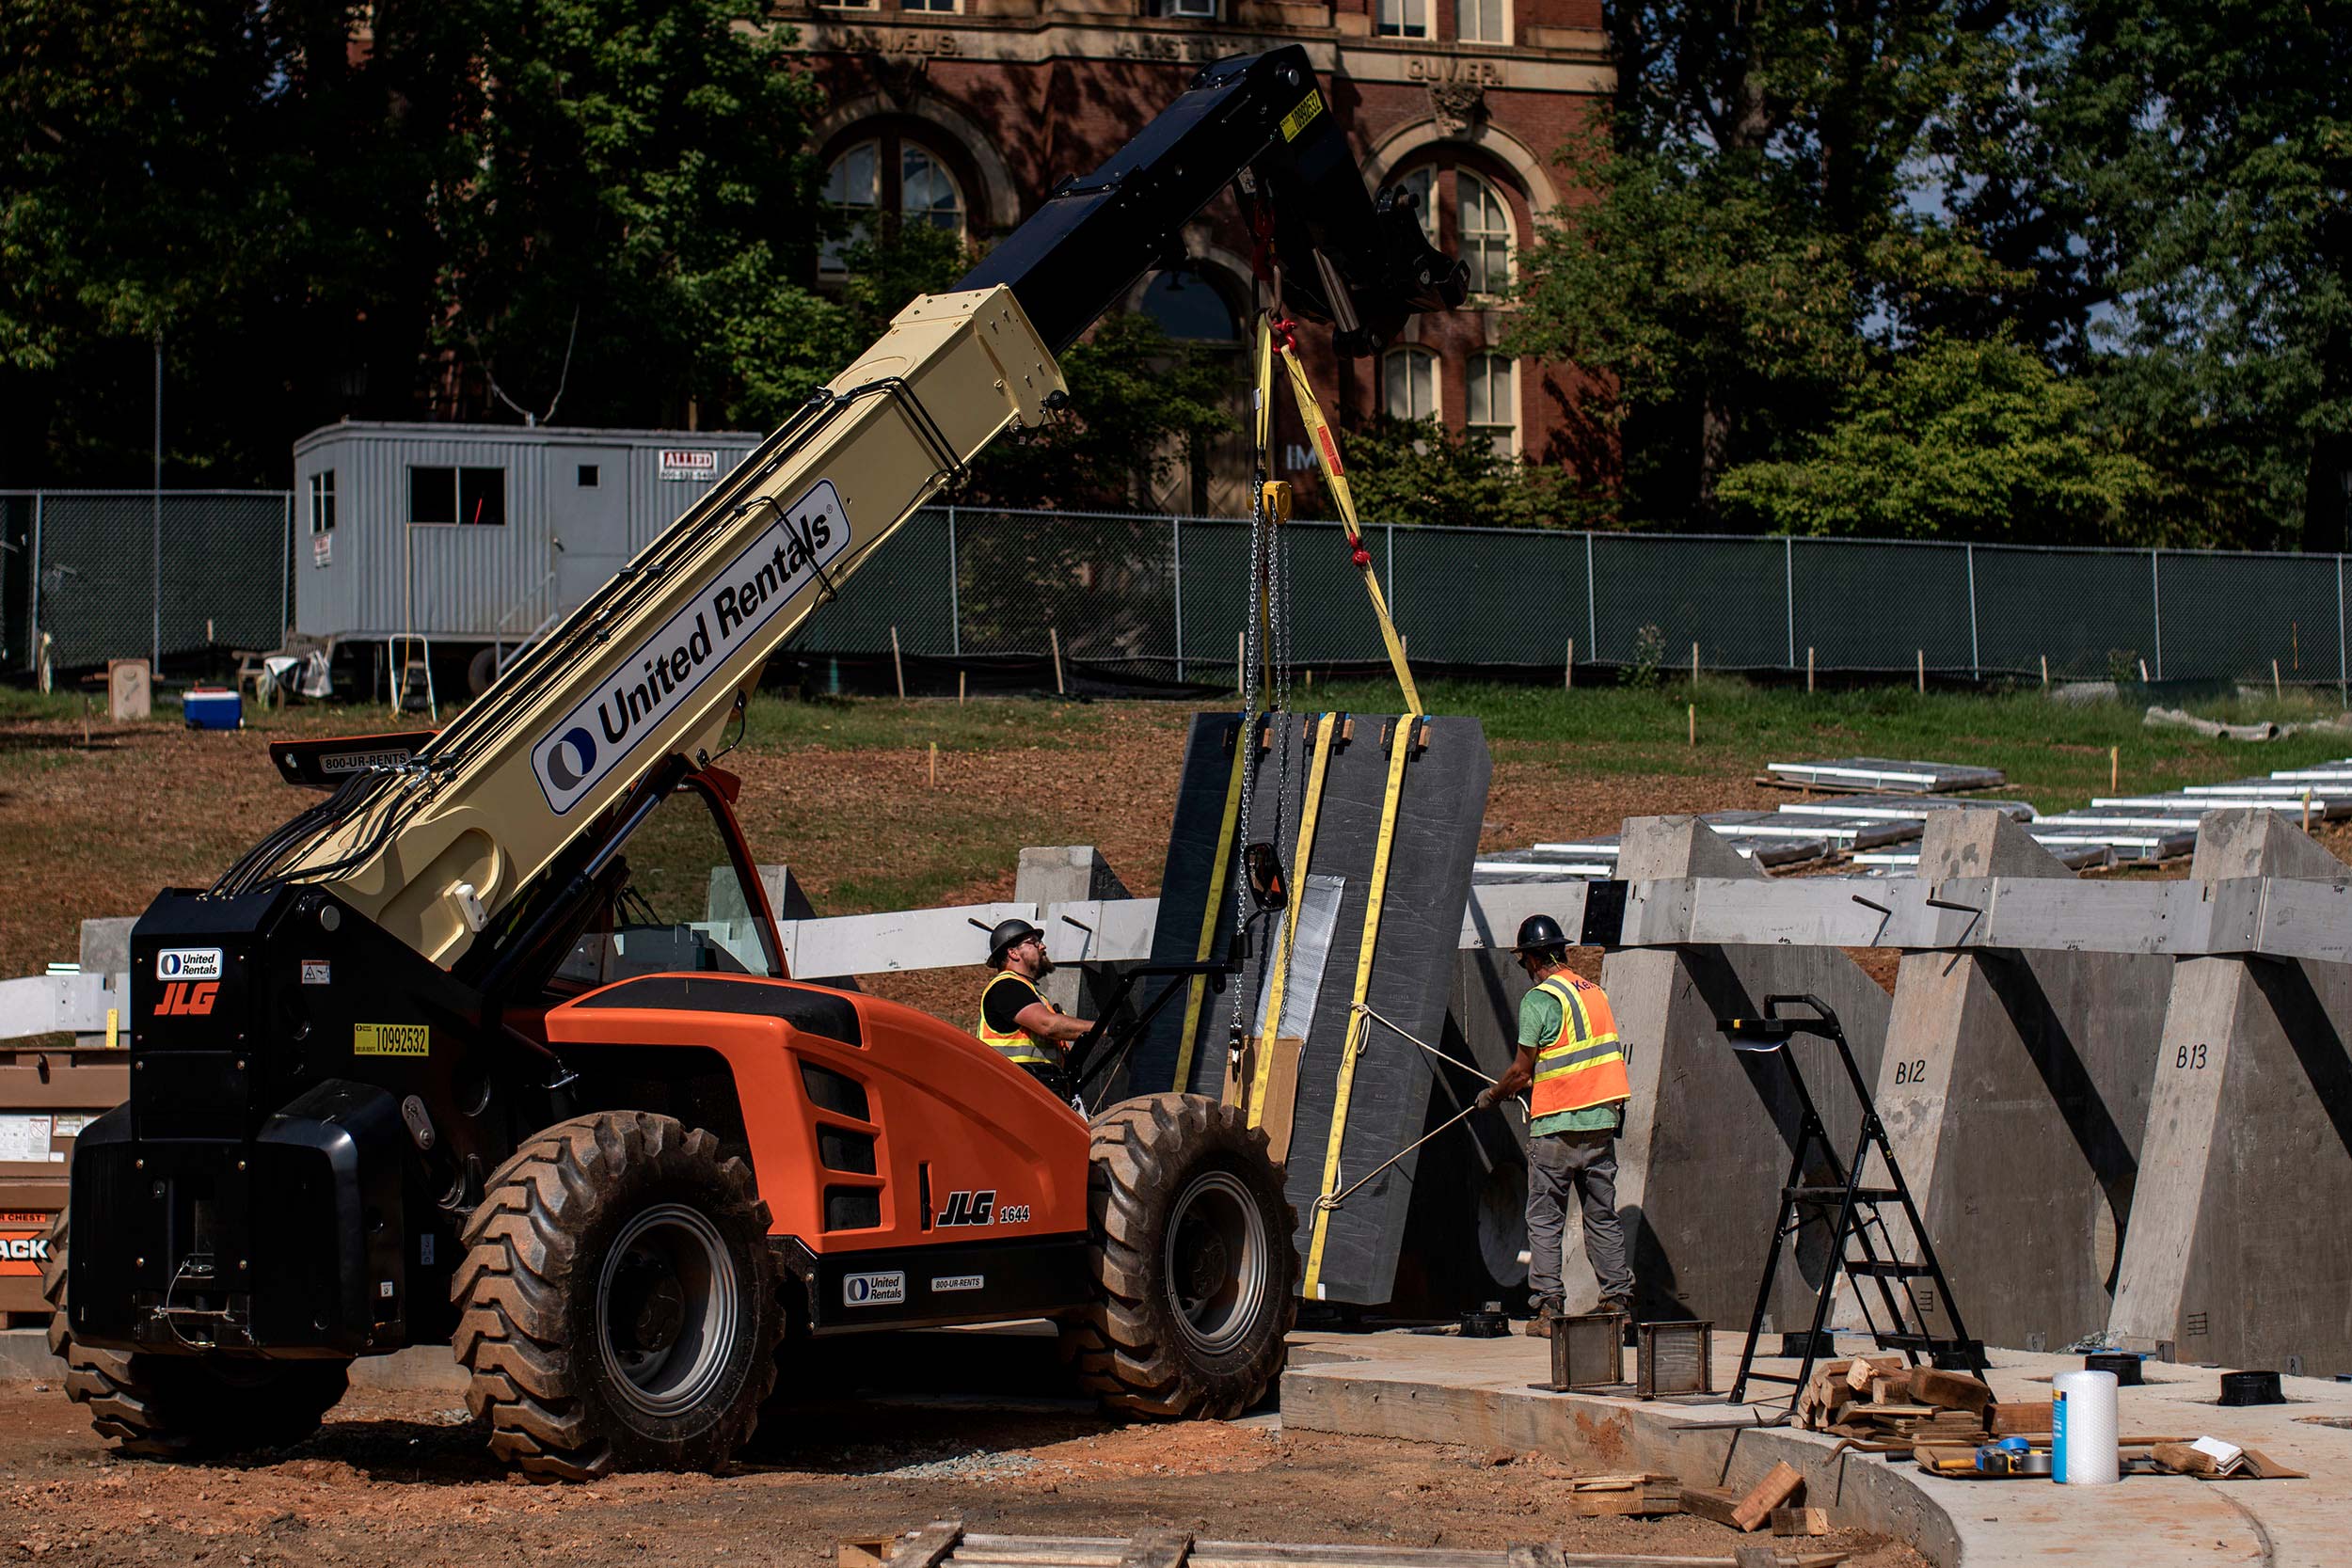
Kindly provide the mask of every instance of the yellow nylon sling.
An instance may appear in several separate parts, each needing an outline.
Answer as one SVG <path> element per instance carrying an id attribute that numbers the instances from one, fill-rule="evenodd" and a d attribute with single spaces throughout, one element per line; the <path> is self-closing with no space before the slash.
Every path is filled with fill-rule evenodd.
<path id="1" fill-rule="evenodd" d="M 1394 672 L 1409 714 L 1417 718 L 1424 712 L 1400 640 L 1375 571 L 1362 544 L 1361 530 L 1335 436 L 1313 395 L 1307 375 L 1287 340 L 1279 349 L 1302 420 L 1308 428 L 1322 473 L 1339 509 Z"/>
<path id="2" fill-rule="evenodd" d="M 1318 721 L 1295 849 L 1291 865 L 1291 899 L 1279 942 L 1274 954 L 1267 983 L 1265 1020 L 1261 1031 L 1260 1049 L 1247 1106 L 1248 1126 L 1262 1126 L 1286 989 L 1290 958 L 1294 950 L 1305 887 L 1305 878 L 1312 848 L 1330 750 L 1340 714 L 1327 712 Z"/>
<path id="3" fill-rule="evenodd" d="M 1328 1201 L 1337 1189 L 1356 1063 L 1365 1044 L 1369 1019 L 1364 1009 L 1382 912 L 1391 848 L 1406 765 L 1420 720 L 1417 715 L 1405 715 L 1395 721 L 1379 829 L 1354 982 L 1346 1043 L 1340 1067 L 1327 1150 L 1302 1290 L 1307 1299 L 1323 1300 L 1322 1268 L 1331 1210 Z"/>

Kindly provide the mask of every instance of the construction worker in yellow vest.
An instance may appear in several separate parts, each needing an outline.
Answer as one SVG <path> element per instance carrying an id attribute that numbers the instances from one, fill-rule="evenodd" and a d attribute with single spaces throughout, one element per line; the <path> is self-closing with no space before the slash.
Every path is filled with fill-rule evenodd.
<path id="1" fill-rule="evenodd" d="M 1562 1268 L 1567 1205 L 1572 1193 L 1581 1199 L 1586 1256 L 1600 1286 L 1600 1310 L 1631 1312 L 1633 1287 L 1615 1196 L 1617 1167 L 1613 1145 L 1631 1089 L 1611 1007 L 1601 986 L 1572 974 L 1565 965 L 1569 942 L 1554 917 L 1537 913 L 1522 923 L 1513 953 L 1534 984 L 1521 1002 L 1517 1056 L 1501 1080 L 1481 1094 L 1477 1102 L 1485 1108 L 1533 1085 L 1529 1117 L 1527 1223 L 1530 1240 L 1531 1336 L 1549 1338 L 1565 1307 Z"/>
<path id="2" fill-rule="evenodd" d="M 1092 1025 L 1068 1015 L 1043 997 L 1036 984 L 1056 967 L 1046 953 L 1044 933 L 1023 919 L 1002 921 L 991 930 L 988 967 L 995 973 L 984 988 L 977 1037 L 1008 1060 L 1025 1069 L 1064 1099 L 1074 1093 L 1064 1066 L 1070 1043 L 1088 1036 Z"/>

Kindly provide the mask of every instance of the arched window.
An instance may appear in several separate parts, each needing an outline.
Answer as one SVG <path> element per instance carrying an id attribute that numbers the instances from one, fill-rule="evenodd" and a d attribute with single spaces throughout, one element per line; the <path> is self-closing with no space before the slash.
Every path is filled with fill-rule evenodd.
<path id="1" fill-rule="evenodd" d="M 1436 195 L 1436 168 L 1432 166 L 1423 166 L 1402 176 L 1394 182 L 1415 198 L 1418 203 L 1418 215 L 1425 235 L 1433 245 L 1438 243 L 1438 220 Z"/>
<path id="2" fill-rule="evenodd" d="M 900 213 L 906 221 L 961 233 L 964 226 L 964 201 L 961 190 L 944 164 L 928 151 L 911 143 L 903 143 L 900 160 L 901 181 Z"/>
<path id="3" fill-rule="evenodd" d="M 1512 233 L 1509 208 L 1501 193 L 1486 180 L 1465 168 L 1456 171 L 1457 226 L 1460 256 L 1468 270 L 1470 286 L 1473 293 L 1497 293 L 1505 291 L 1510 280 Z"/>
<path id="4" fill-rule="evenodd" d="M 1473 354 L 1468 361 L 1465 406 L 1466 435 L 1487 437 L 1497 456 L 1515 457 L 1518 451 L 1517 362 L 1500 354 Z"/>
<path id="5" fill-rule="evenodd" d="M 1384 410 L 1390 417 L 1401 420 L 1438 420 L 1439 416 L 1438 360 L 1436 355 L 1427 349 L 1406 346 L 1391 351 L 1383 361 Z"/>
<path id="6" fill-rule="evenodd" d="M 871 213 L 895 213 L 900 221 L 962 233 L 967 209 L 961 186 L 944 160 L 937 154 L 890 129 L 881 135 L 845 147 L 831 160 L 820 196 L 845 222 L 844 231 L 821 243 L 818 265 L 822 274 L 836 277 L 846 272 L 848 249 L 870 232 Z"/>
<path id="7" fill-rule="evenodd" d="M 1239 339 L 1239 331 L 1232 309 L 1222 292 L 1204 278 L 1178 270 L 1159 272 L 1146 287 L 1139 301 L 1140 310 L 1154 321 L 1168 338 L 1181 341 L 1232 343 Z"/>
<path id="8" fill-rule="evenodd" d="M 869 232 L 869 214 L 880 203 L 880 142 L 866 141 L 845 149 L 830 165 L 820 197 L 845 223 L 845 231 L 824 240 L 820 248 L 819 272 L 836 275 L 846 271 L 846 251 Z"/>

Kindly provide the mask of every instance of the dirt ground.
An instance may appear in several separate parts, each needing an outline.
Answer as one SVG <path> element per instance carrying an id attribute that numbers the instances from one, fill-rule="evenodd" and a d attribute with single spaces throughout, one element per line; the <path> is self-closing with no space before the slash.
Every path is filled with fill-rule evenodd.
<path id="1" fill-rule="evenodd" d="M 814 746 L 741 752 L 728 762 L 745 780 L 738 811 L 757 859 L 788 863 L 821 914 L 907 906 L 890 895 L 911 865 L 934 865 L 922 904 L 973 903 L 1011 896 L 1018 850 L 1025 845 L 1094 844 L 1136 896 L 1157 894 L 1188 713 L 1175 705 L 1101 705 L 1084 746 L 941 752 L 936 786 L 923 748 Z M 266 754 L 271 738 L 361 732 L 380 725 L 384 715 L 295 708 L 242 732 L 193 732 L 167 722 L 119 724 L 28 720 L 0 722 L 0 976 L 39 974 L 47 961 L 76 957 L 80 919 L 139 913 L 163 886 L 206 885 L 257 838 L 314 798 L 280 782 Z M 1615 831 L 1625 816 L 1756 806 L 1772 796 L 1743 772 L 1700 775 L 1582 774 L 1499 741 L 1481 847 L 1495 850 L 1573 834 Z M 962 1022 L 981 983 L 978 970 L 943 970 L 864 978 L 874 992 Z"/>
<path id="2" fill-rule="evenodd" d="M 1125 1426 L 1108 1421 L 1076 1401 L 1020 1401 L 1011 1409 L 893 1395 L 773 1413 L 731 1475 L 626 1475 L 587 1486 L 529 1484 L 499 1467 L 453 1393 L 355 1392 L 316 1436 L 292 1450 L 199 1465 L 117 1458 L 55 1388 L 0 1384 L 0 1560 L 89 1564 L 204 1563 L 228 1568 L 323 1564 L 471 1565 L 542 1562 L 571 1564 L 831 1564 L 839 1540 L 880 1537 L 948 1515 L 993 1533 L 1120 1535 L 1171 1527 L 1212 1539 L 1333 1542 L 1486 1549 L 1552 1539 L 1567 1549 L 1719 1556 L 1729 1564 L 1735 1533 L 1696 1518 L 1580 1520 L 1565 1517 L 1566 1465 L 1537 1456 L 1313 1433 L 1285 1433 L 1265 1421 Z M 1911 1548 L 1851 1532 L 1804 1543 L 1807 1549 L 1849 1549 L 1861 1568 L 1924 1568 Z"/>

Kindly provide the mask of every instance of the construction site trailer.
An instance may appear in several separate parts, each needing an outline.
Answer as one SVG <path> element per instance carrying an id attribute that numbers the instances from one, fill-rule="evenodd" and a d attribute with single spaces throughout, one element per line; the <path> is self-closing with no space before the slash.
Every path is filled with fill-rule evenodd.
<path id="1" fill-rule="evenodd" d="M 345 421 L 312 432 L 294 444 L 294 627 L 306 637 L 334 639 L 363 659 L 396 635 L 430 638 L 437 665 L 466 658 L 496 642 L 513 647 L 580 603 L 735 466 L 761 439 L 757 434 Z"/>

